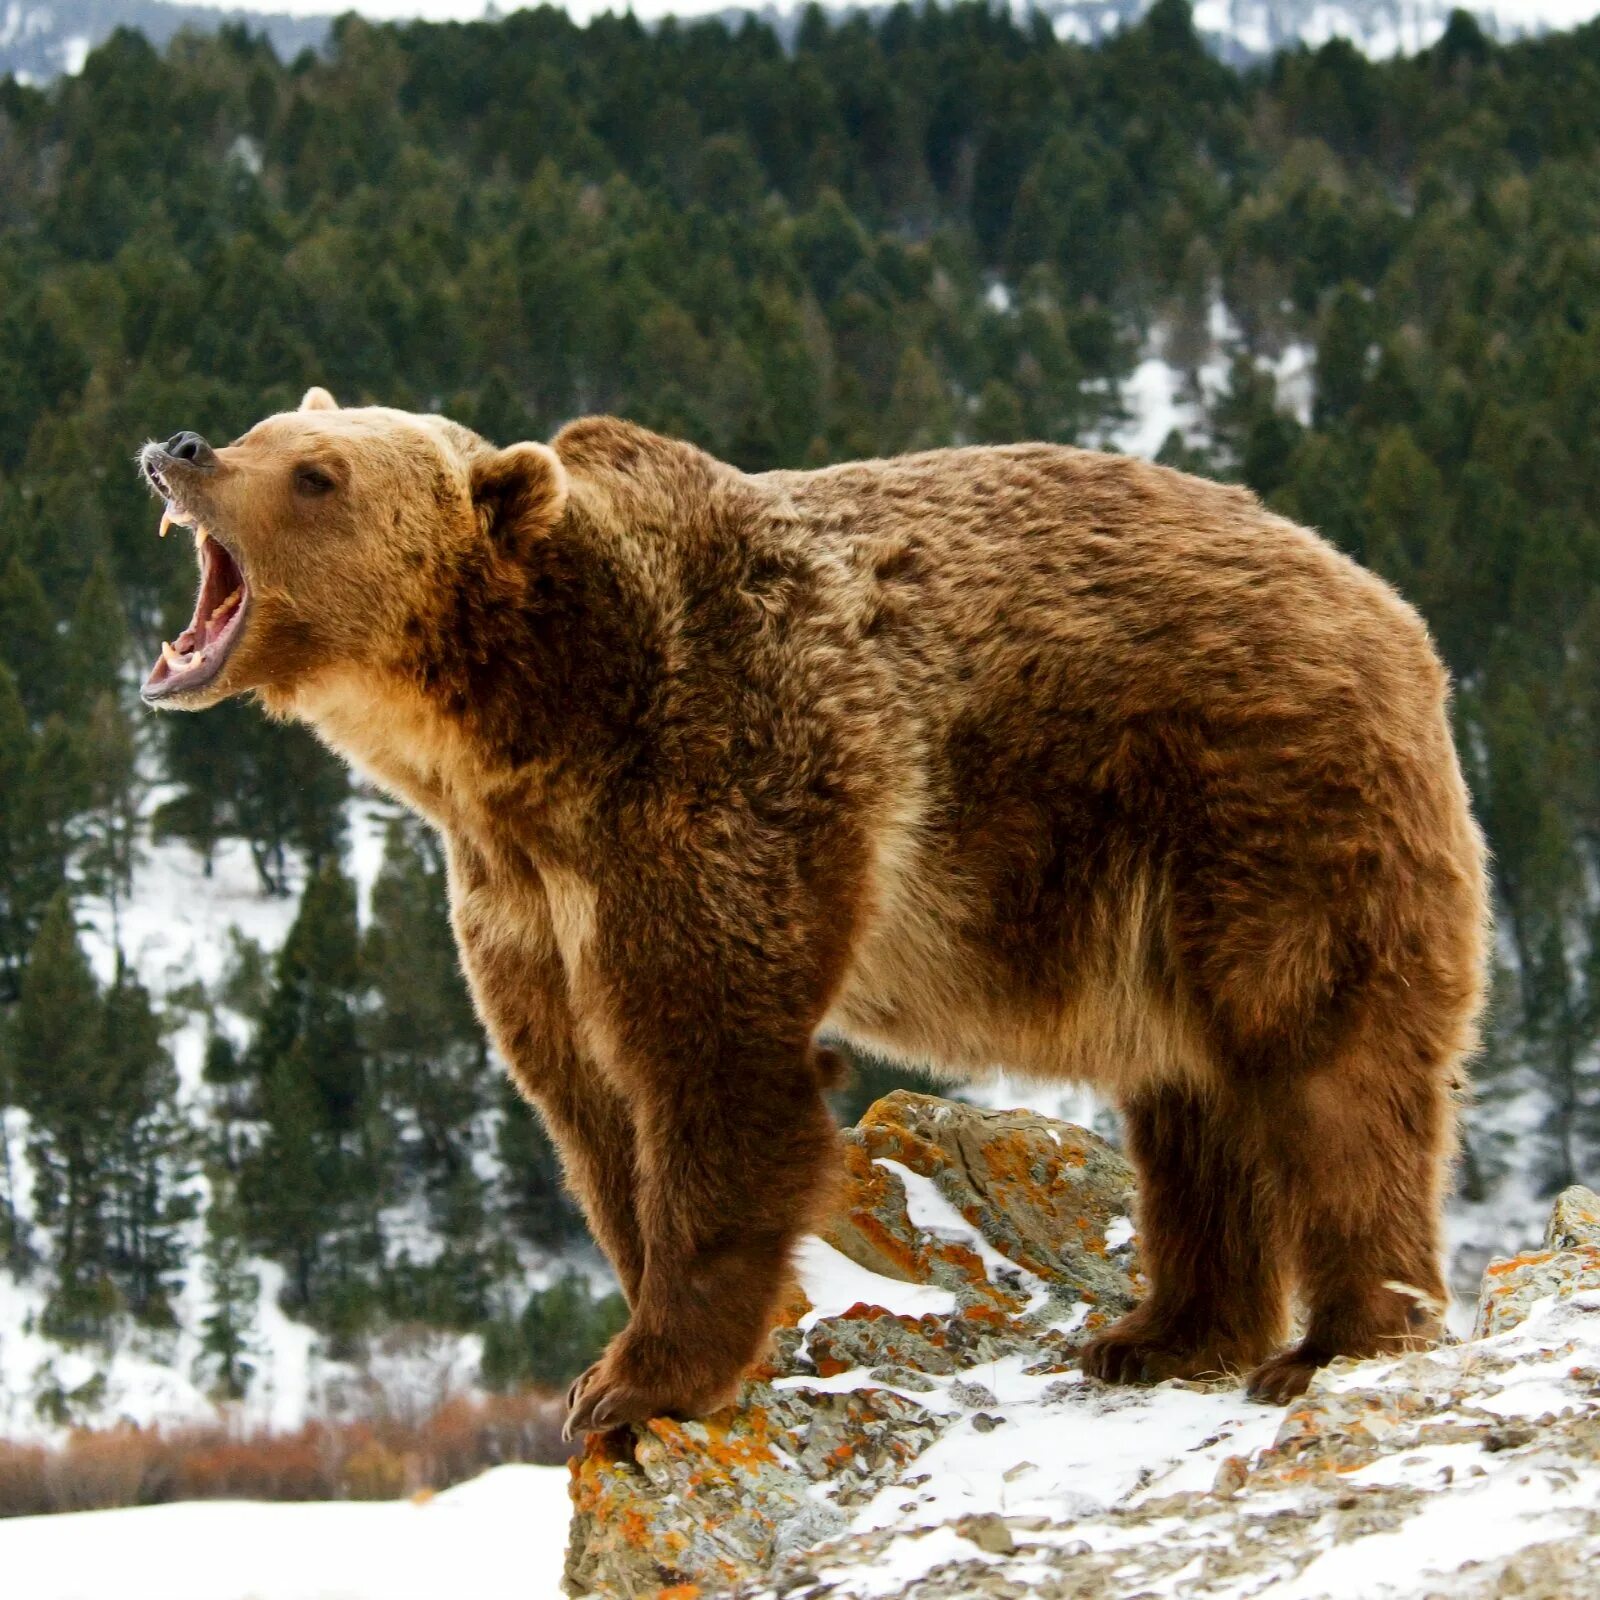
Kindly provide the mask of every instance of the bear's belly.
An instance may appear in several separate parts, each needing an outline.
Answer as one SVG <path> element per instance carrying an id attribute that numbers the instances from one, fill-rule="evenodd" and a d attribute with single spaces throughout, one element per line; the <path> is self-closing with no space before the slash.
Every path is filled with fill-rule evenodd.
<path id="1" fill-rule="evenodd" d="M 1092 1084 L 1109 1094 L 1126 1096 L 1155 1081 L 1206 1081 L 1213 1071 L 1199 1031 L 1166 994 L 1144 980 L 1149 900 L 1130 894 L 1099 945 L 1085 952 L 1053 989 L 1025 979 L 969 934 L 960 893 L 914 863 L 885 891 L 822 1025 L 821 1033 L 841 1036 L 881 1055 L 951 1078 L 974 1078 L 1003 1073 Z M 1059 930 L 1044 926 L 1030 932 L 1040 942 L 1059 936 Z"/>

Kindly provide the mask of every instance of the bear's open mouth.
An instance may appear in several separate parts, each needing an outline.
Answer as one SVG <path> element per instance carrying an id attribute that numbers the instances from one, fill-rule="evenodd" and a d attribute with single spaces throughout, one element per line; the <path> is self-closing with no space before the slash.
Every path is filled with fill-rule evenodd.
<path id="1" fill-rule="evenodd" d="M 163 536 L 172 524 L 194 527 L 201 575 L 194 617 L 175 642 L 167 642 L 140 691 L 146 700 L 158 700 L 180 692 L 205 687 L 220 672 L 240 636 L 250 597 L 248 584 L 233 554 L 191 514 L 169 499 L 162 515 L 160 531 Z"/>

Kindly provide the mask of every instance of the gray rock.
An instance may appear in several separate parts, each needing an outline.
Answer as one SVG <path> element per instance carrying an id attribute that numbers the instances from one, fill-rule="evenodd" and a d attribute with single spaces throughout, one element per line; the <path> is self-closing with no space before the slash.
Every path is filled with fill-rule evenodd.
<path id="1" fill-rule="evenodd" d="M 1563 1191 L 1554 1203 L 1545 1238 L 1546 1250 L 1559 1251 L 1587 1246 L 1600 1248 L 1600 1196 L 1590 1189 L 1575 1185 Z"/>

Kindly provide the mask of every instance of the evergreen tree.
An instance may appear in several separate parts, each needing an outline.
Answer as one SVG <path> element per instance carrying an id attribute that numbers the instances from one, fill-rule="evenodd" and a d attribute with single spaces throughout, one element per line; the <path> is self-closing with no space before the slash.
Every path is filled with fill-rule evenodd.
<path id="1" fill-rule="evenodd" d="M 14 1147 L 8 1112 L 18 1103 L 8 1025 L 0 1013 L 0 1267 L 21 1279 L 33 1264 L 26 1225 L 20 1206 L 19 1179 L 22 1173 L 22 1151 Z"/>
<path id="2" fill-rule="evenodd" d="M 430 1320 L 470 1325 L 486 1315 L 493 1279 L 512 1265 L 489 1220 L 490 1188 L 476 1159 L 486 1140 L 495 1084 L 482 1031 L 466 991 L 449 925 L 444 863 L 435 835 L 412 820 L 390 823 L 383 866 L 372 892 L 372 921 L 364 942 L 363 965 L 375 1002 L 368 1016 L 367 1040 L 397 1134 L 395 1180 L 402 1198 L 422 1211 L 443 1248 L 426 1264 L 404 1261 L 390 1282 L 391 1303 L 400 1310 L 406 1297 L 424 1302 L 410 1309 Z"/>
<path id="3" fill-rule="evenodd" d="M 885 428 L 889 449 L 908 452 L 935 448 L 950 440 L 953 432 L 953 416 L 950 398 L 937 370 L 926 353 L 918 346 L 908 345 L 902 355 L 889 405 Z"/>
<path id="4" fill-rule="evenodd" d="M 370 1313 L 383 1247 L 378 1217 L 387 1197 L 386 1155 L 392 1140 L 361 1037 L 360 1004 L 362 985 L 354 888 L 334 864 L 329 863 L 310 880 L 293 926 L 275 964 L 272 992 L 242 1067 L 253 1089 L 253 1109 L 262 1129 L 258 1146 L 241 1157 L 238 1193 L 247 1235 L 255 1247 L 285 1265 L 285 1306 L 346 1334 L 358 1330 Z"/>
<path id="5" fill-rule="evenodd" d="M 118 962 L 119 972 L 104 996 L 101 1009 L 101 1114 L 107 1128 L 99 1175 L 106 1234 L 106 1268 L 124 1306 L 142 1322 L 164 1324 L 172 1322 L 171 1291 L 184 1270 L 183 1229 L 196 1213 L 196 1199 L 189 1185 L 192 1176 L 193 1134 L 177 1103 L 178 1079 L 147 992 Z"/>
<path id="6" fill-rule="evenodd" d="M 525 1101 L 506 1075 L 500 1074 L 496 1091 L 499 1104 L 496 1145 L 502 1174 L 501 1209 L 513 1231 L 527 1243 L 541 1249 L 555 1249 L 581 1242 L 587 1235 L 582 1213 L 565 1189 L 559 1159 L 535 1110 Z"/>
<path id="7" fill-rule="evenodd" d="M 32 950 L 10 1030 L 10 1074 L 17 1101 L 29 1114 L 28 1156 L 33 1170 L 35 1218 L 51 1240 L 52 1291 L 45 1321 L 58 1336 L 79 1339 L 103 1336 L 119 1309 L 153 1323 L 169 1320 L 168 1290 L 181 1265 L 181 1228 L 194 1211 L 186 1191 L 188 1129 L 175 1104 L 176 1078 L 146 993 L 124 972 L 103 995 L 78 943 L 69 902 L 58 894 L 46 914 Z"/>
<path id="8" fill-rule="evenodd" d="M 121 948 L 121 909 L 131 889 L 140 850 L 140 790 L 132 728 L 113 690 L 103 689 L 94 696 L 81 737 L 87 806 L 79 824 L 81 836 L 78 860 L 85 888 L 104 897 L 109 904 L 113 942 Z"/>
<path id="9" fill-rule="evenodd" d="M 206 1214 L 206 1244 L 204 1275 L 209 1307 L 202 1321 L 201 1355 L 198 1375 L 218 1398 L 233 1401 L 243 1399 L 256 1370 L 253 1331 L 260 1285 L 250 1266 L 245 1238 L 245 1219 L 237 1197 L 234 1175 L 220 1164 L 209 1171 L 211 1198 Z"/>
<path id="10" fill-rule="evenodd" d="M 567 1271 L 546 1288 L 532 1293 L 517 1319 L 498 1319 L 487 1326 L 482 1363 L 483 1382 L 492 1388 L 505 1389 L 521 1385 L 564 1386 L 596 1358 L 610 1337 L 627 1321 L 627 1309 L 621 1294 L 596 1295 L 581 1274 Z"/>
<path id="11" fill-rule="evenodd" d="M 10 669 L 31 721 L 41 721 L 59 705 L 60 693 L 56 629 L 49 601 L 37 576 L 17 553 L 0 570 L 0 662 Z"/>
<path id="12" fill-rule="evenodd" d="M 65 866 L 64 854 L 55 849 L 52 831 L 40 813 L 36 784 L 35 740 L 11 671 L 0 664 L 0 1000 L 14 999 L 27 951 L 32 943 L 45 907 L 60 886 Z"/>
<path id="13" fill-rule="evenodd" d="M 34 1174 L 34 1215 L 51 1238 L 53 1284 L 47 1319 L 52 1331 L 67 1337 L 91 1337 L 103 1331 L 116 1305 L 106 1268 L 107 1244 L 98 1172 L 105 1098 L 101 1056 L 102 1012 L 95 980 L 78 944 L 69 904 L 64 894 L 52 900 L 31 951 L 11 1029 L 12 1079 L 19 1104 L 30 1114 L 28 1152 Z"/>
<path id="14" fill-rule="evenodd" d="M 103 695 L 116 696 L 126 643 L 122 605 L 108 564 L 103 557 L 97 557 L 79 594 L 69 630 L 61 686 L 61 703 L 74 715 L 80 715 Z"/>
<path id="15" fill-rule="evenodd" d="M 206 859 L 208 866 L 218 840 L 238 836 L 247 842 L 263 888 L 272 895 L 289 893 L 291 859 L 297 856 L 311 874 L 337 858 L 343 843 L 348 780 L 344 768 L 302 727 L 271 723 L 252 707 L 230 702 L 208 712 L 204 718 L 167 718 L 169 770 L 180 790 L 156 812 L 156 833 L 187 839 Z"/>

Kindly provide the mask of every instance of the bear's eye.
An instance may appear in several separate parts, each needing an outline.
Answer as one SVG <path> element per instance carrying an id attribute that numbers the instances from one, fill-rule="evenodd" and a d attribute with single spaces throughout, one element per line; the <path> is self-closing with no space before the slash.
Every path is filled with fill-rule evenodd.
<path id="1" fill-rule="evenodd" d="M 295 486 L 301 493 L 312 496 L 328 495 L 335 487 L 335 481 L 324 469 L 308 464 L 297 467 L 295 471 Z"/>

